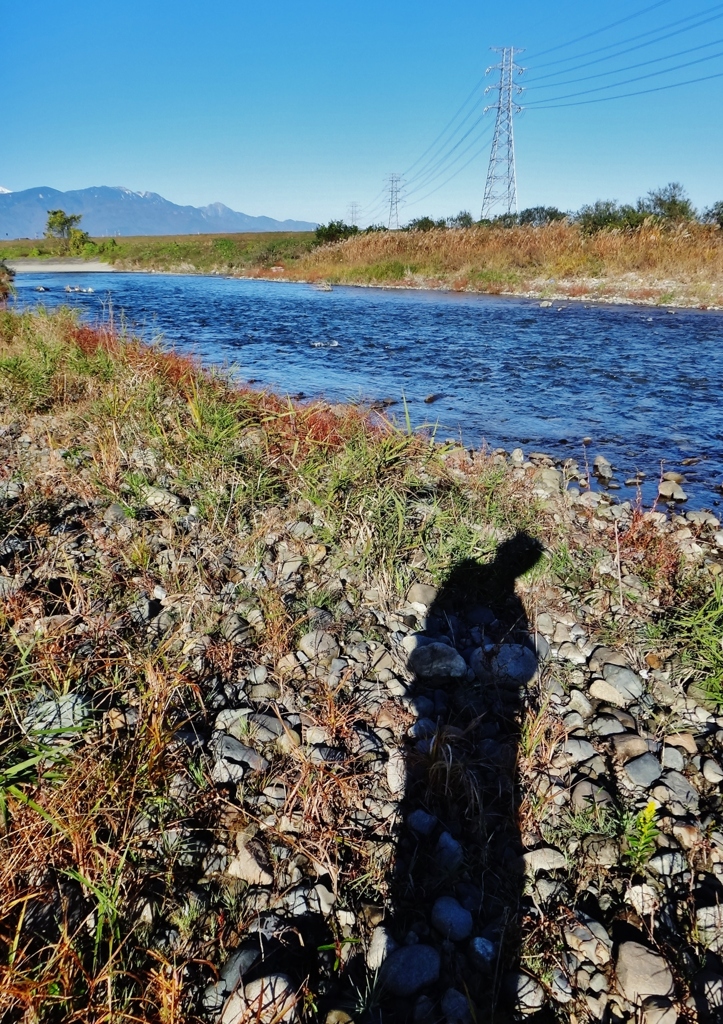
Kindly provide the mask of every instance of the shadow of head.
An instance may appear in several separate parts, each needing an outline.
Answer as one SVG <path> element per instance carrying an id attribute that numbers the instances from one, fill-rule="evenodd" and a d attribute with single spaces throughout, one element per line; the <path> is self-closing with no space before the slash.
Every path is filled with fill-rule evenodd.
<path id="1" fill-rule="evenodd" d="M 471 558 L 464 559 L 454 565 L 429 610 L 430 616 L 443 616 L 452 612 L 468 616 L 471 608 L 482 605 L 502 614 L 511 600 L 516 600 L 515 593 L 516 580 L 531 570 L 540 561 L 544 549 L 539 541 L 521 530 L 510 539 L 500 544 L 491 563 L 483 563 Z"/>

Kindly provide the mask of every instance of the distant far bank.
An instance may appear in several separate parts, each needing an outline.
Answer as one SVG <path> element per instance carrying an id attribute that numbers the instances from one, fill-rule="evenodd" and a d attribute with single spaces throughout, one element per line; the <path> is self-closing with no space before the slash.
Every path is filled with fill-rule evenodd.
<path id="1" fill-rule="evenodd" d="M 19 270 L 51 271 L 62 265 L 70 269 L 212 274 L 328 284 L 429 289 L 521 296 L 548 301 L 570 300 L 723 309 L 723 231 L 716 225 L 694 223 L 681 227 L 642 226 L 633 231 L 603 230 L 588 234 L 575 224 L 559 221 L 542 226 L 519 225 L 510 227 L 486 225 L 448 230 L 374 232 L 320 245 L 314 232 L 282 232 L 162 236 L 121 238 L 88 261 L 59 259 L 62 250 L 54 240 L 0 242 L 0 257 Z"/>

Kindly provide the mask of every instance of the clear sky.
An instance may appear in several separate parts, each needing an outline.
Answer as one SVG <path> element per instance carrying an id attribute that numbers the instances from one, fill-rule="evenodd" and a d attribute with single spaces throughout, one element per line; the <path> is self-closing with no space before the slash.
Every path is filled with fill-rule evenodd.
<path id="1" fill-rule="evenodd" d="M 267 4 L 242 0 L 126 0 L 122 2 L 27 0 L 4 5 L 0 27 L 3 109 L 0 142 L 0 185 L 15 191 L 43 184 L 63 190 L 105 184 L 158 192 L 174 202 L 201 205 L 218 200 L 246 213 L 324 221 L 347 216 L 351 200 L 364 207 L 361 219 L 384 219 L 383 198 L 376 200 L 390 171 L 407 172 L 408 199 L 401 217 L 453 214 L 464 207 L 480 215 L 494 111 L 475 126 L 486 100 L 480 88 L 436 149 L 410 168 L 438 136 L 496 58 L 489 46 L 523 46 L 525 112 L 515 122 L 520 206 L 553 205 L 569 210 L 596 198 L 632 199 L 672 180 L 681 181 L 698 207 L 723 199 L 723 77 L 647 94 L 577 106 L 551 106 L 621 94 L 723 73 L 723 4 L 707 0 L 610 0 L 605 4 L 520 0 L 516 3 L 422 0 L 279 0 Z M 471 126 L 471 135 L 451 149 Z M 471 159 L 452 181 L 446 179 Z"/>

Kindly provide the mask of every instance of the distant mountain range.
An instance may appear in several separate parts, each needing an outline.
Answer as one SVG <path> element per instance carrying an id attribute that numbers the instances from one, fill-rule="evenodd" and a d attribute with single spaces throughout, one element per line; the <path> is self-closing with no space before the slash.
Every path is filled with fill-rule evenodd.
<path id="1" fill-rule="evenodd" d="M 12 193 L 0 187 L 0 239 L 30 238 L 41 237 L 45 231 L 48 209 L 62 209 L 68 214 L 82 214 L 81 228 L 93 236 L 115 236 L 255 232 L 310 231 L 316 227 L 315 223 L 292 220 L 279 221 L 265 216 L 257 217 L 234 211 L 219 202 L 201 208 L 177 205 L 152 192 L 135 192 L 123 187 L 101 186 L 64 192 L 44 186 Z"/>

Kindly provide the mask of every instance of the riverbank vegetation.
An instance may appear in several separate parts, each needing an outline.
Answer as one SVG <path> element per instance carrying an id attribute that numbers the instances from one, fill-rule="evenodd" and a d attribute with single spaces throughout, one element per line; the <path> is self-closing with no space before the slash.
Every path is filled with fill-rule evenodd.
<path id="1" fill-rule="evenodd" d="M 706 512 L 674 517 L 614 503 L 591 487 L 585 465 L 441 445 L 357 407 L 301 402 L 251 390 L 171 352 L 86 326 L 61 312 L 0 312 L 0 537 L 0 1012 L 7 1021 L 281 1022 L 407 1020 L 411 1011 L 493 1024 L 545 1006 L 554 1020 L 601 1019 L 607 1004 L 621 1021 L 637 1020 L 652 983 L 656 1009 L 712 1020 L 722 976 L 719 896 L 723 843 L 720 626 L 723 608 L 720 524 Z"/>
<path id="2" fill-rule="evenodd" d="M 51 258 L 69 254 L 106 261 L 121 270 L 219 274 L 357 285 L 447 289 L 498 294 L 519 294 L 549 300 L 570 298 L 708 307 L 723 307 L 723 203 L 718 203 L 697 214 L 681 186 L 673 183 L 630 204 L 599 200 L 570 215 L 552 207 L 534 207 L 515 215 L 477 223 L 466 211 L 444 220 L 418 216 L 402 230 L 388 231 L 381 224 L 362 230 L 338 220 L 319 226 L 316 232 L 91 239 L 76 227 L 68 228 L 67 237 L 7 242 L 0 246 L 0 259 Z"/>

